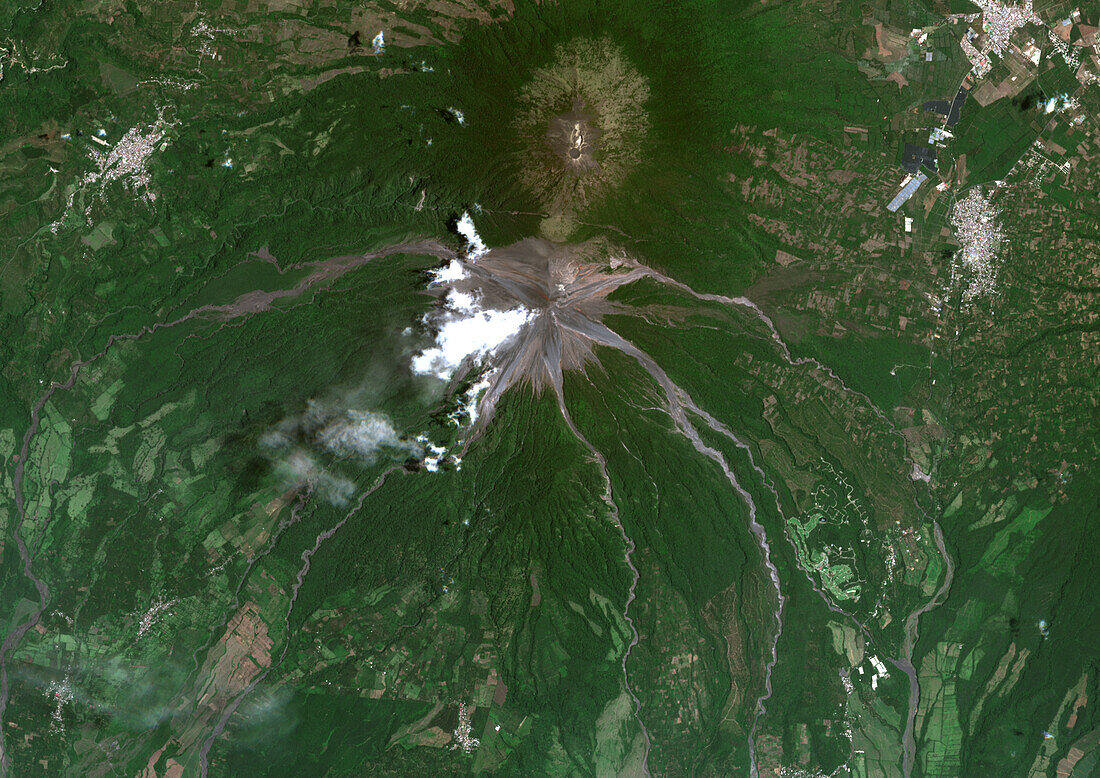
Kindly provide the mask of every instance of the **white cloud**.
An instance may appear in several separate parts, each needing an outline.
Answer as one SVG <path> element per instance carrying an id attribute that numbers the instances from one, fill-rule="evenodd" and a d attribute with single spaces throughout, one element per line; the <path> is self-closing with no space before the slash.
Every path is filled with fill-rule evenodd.
<path id="1" fill-rule="evenodd" d="M 461 461 L 458 457 L 448 456 L 448 449 L 444 446 L 437 445 L 433 442 L 425 435 L 421 434 L 416 440 L 421 446 L 421 450 L 424 454 L 422 461 L 422 465 L 427 472 L 438 472 L 441 464 L 446 461 L 457 462 Z"/>
<path id="2" fill-rule="evenodd" d="M 447 452 L 446 448 L 429 443 L 427 447 L 431 450 L 431 454 L 425 457 L 423 461 L 425 469 L 429 472 L 438 472 L 440 464 L 446 456 Z"/>
<path id="3" fill-rule="evenodd" d="M 325 499 L 337 505 L 345 505 L 355 493 L 355 483 L 322 463 L 333 454 L 343 458 L 353 458 L 369 465 L 380 453 L 421 457 L 424 449 L 418 442 L 403 438 L 386 415 L 379 412 L 346 407 L 345 403 L 310 400 L 302 413 L 285 419 L 261 436 L 259 444 L 273 464 L 274 472 L 288 487 L 297 488 L 308 486 L 315 490 Z"/>
<path id="4" fill-rule="evenodd" d="M 328 450 L 341 455 L 357 455 L 369 461 L 381 447 L 404 449 L 412 449 L 408 441 L 403 441 L 389 419 L 381 413 L 349 409 L 342 415 L 326 424 L 318 434 L 318 442 Z"/>
<path id="5" fill-rule="evenodd" d="M 464 403 L 462 411 L 456 411 L 452 416 L 452 420 L 459 425 L 465 423 L 474 424 L 478 417 L 479 400 L 482 393 L 490 387 L 493 376 L 496 371 L 489 371 L 478 381 L 470 386 L 464 394 Z M 466 419 L 461 418 L 464 414 Z"/>
<path id="6" fill-rule="evenodd" d="M 413 357 L 412 368 L 415 373 L 423 375 L 433 375 L 442 379 L 449 379 L 457 368 L 467 359 L 481 360 L 520 331 L 525 324 L 533 318 L 534 314 L 526 308 L 520 307 L 510 310 L 478 309 L 472 297 L 465 295 L 444 316 L 440 322 L 435 346 L 424 350 Z"/>
<path id="7" fill-rule="evenodd" d="M 1071 106 L 1072 102 L 1064 92 L 1063 94 L 1049 98 L 1046 102 L 1044 108 L 1044 113 L 1048 114 L 1058 110 L 1063 110 Z"/>
<path id="8" fill-rule="evenodd" d="M 481 361 L 520 331 L 536 314 L 522 306 L 507 310 L 484 309 L 477 293 L 458 290 L 452 285 L 469 277 L 467 265 L 488 251 L 468 212 L 464 212 L 456 227 L 469 245 L 465 260 L 454 259 L 446 266 L 434 271 L 431 285 L 445 284 L 450 286 L 445 299 L 443 312 L 425 317 L 424 322 L 435 327 L 437 331 L 434 345 L 419 352 L 412 359 L 412 371 L 417 374 L 434 376 L 445 380 L 451 378 L 457 368 L 466 360 Z"/>
<path id="9" fill-rule="evenodd" d="M 432 272 L 432 285 L 443 283 L 452 283 L 464 279 L 468 276 L 468 272 L 460 260 L 454 259 L 446 266 Z"/>
<path id="10" fill-rule="evenodd" d="M 295 449 L 289 456 L 277 463 L 276 470 L 284 479 L 300 487 L 308 485 L 318 490 L 324 498 L 337 505 L 346 505 L 355 491 L 355 485 L 347 479 L 332 475 L 316 462 L 314 458 L 302 449 Z"/>
<path id="11" fill-rule="evenodd" d="M 466 240 L 469 246 L 468 258 L 474 259 L 486 253 L 488 249 L 478 233 L 472 219 L 467 212 L 464 212 L 457 225 L 457 230 Z"/>
<path id="12" fill-rule="evenodd" d="M 291 440 L 285 432 L 279 429 L 267 431 L 260 437 L 260 443 L 263 448 L 270 449 L 284 449 L 290 445 Z"/>
<path id="13" fill-rule="evenodd" d="M 463 313 L 475 313 L 479 311 L 480 307 L 474 294 L 470 293 L 462 292 L 456 289 L 451 289 L 448 294 L 447 299 L 447 304 L 452 310 Z"/>

